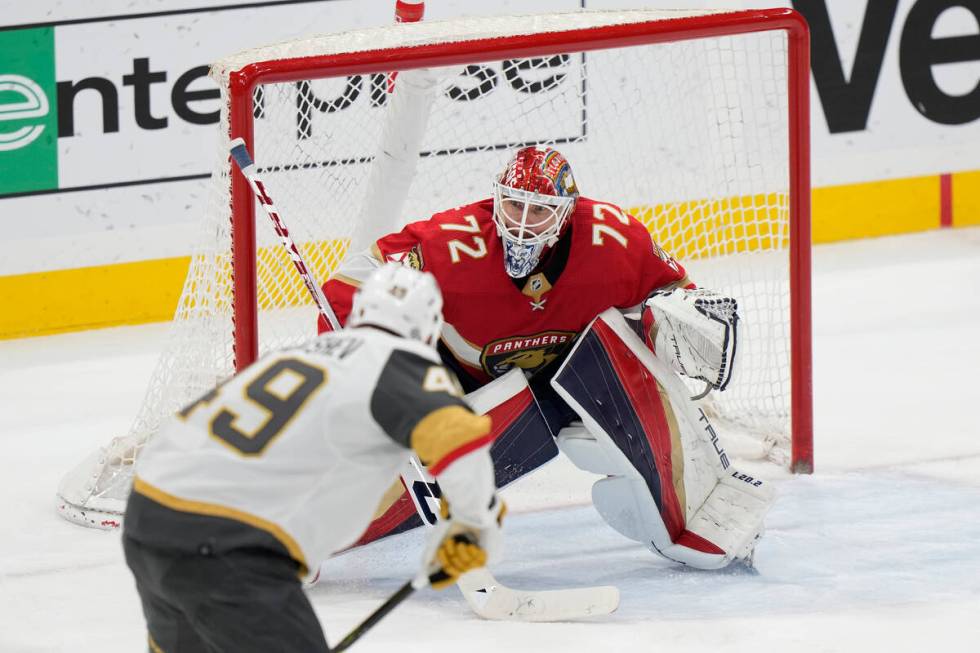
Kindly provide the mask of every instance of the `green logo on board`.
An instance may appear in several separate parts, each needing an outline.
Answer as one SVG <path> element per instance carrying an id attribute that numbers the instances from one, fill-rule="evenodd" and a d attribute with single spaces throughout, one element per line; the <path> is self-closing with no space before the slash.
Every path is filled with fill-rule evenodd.
<path id="1" fill-rule="evenodd" d="M 0 93 L 6 92 L 19 95 L 23 100 L 0 104 L 0 121 L 24 121 L 29 118 L 43 118 L 49 113 L 49 107 L 47 97 L 41 89 L 32 79 L 19 75 L 0 75 Z M 0 151 L 6 151 L 19 149 L 33 142 L 46 129 L 44 124 L 23 125 L 10 133 L 0 133 Z"/>
<path id="2" fill-rule="evenodd" d="M 49 27 L 0 32 L 0 195 L 57 188 L 58 178 L 57 113 L 52 105 L 56 95 L 54 48 L 54 29 Z"/>

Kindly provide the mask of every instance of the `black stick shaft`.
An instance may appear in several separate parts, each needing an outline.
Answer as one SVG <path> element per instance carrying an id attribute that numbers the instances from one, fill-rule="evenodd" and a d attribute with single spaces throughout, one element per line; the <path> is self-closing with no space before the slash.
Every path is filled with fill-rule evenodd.
<path id="1" fill-rule="evenodd" d="M 411 581 L 407 582 L 361 623 L 357 626 L 342 640 L 334 647 L 330 650 L 335 653 L 346 650 L 348 648 L 379 621 L 403 601 L 414 593 L 415 589 Z"/>

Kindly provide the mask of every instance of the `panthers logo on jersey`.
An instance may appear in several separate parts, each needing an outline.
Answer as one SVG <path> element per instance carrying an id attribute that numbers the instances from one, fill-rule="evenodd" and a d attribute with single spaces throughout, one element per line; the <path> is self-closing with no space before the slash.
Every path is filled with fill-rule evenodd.
<path id="1" fill-rule="evenodd" d="M 418 270 L 422 270 L 424 263 L 421 250 L 421 244 L 413 246 L 409 251 L 391 253 L 386 256 L 387 261 L 399 263 L 408 267 Z"/>
<path id="2" fill-rule="evenodd" d="M 487 344 L 481 353 L 480 361 L 485 372 L 494 377 L 500 376 L 515 366 L 533 374 L 563 354 L 571 343 L 576 333 L 568 331 L 547 331 L 535 335 L 510 337 L 496 340 Z"/>
<path id="3" fill-rule="evenodd" d="M 677 262 L 672 255 L 671 255 L 657 243 L 656 239 L 652 240 L 653 250 L 656 255 L 674 271 L 679 271 L 679 267 Z"/>

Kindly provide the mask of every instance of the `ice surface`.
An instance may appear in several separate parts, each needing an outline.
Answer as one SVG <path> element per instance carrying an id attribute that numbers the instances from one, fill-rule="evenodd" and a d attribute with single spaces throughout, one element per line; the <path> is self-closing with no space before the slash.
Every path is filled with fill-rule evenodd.
<path id="1" fill-rule="evenodd" d="M 355 651 L 546 651 L 782 651 L 980 651 L 980 427 L 977 370 L 980 365 L 980 229 L 959 229 L 817 247 L 814 252 L 814 310 L 816 475 L 793 478 L 771 467 L 780 495 L 756 554 L 757 574 L 693 572 L 662 561 L 608 529 L 588 504 L 590 477 L 561 460 L 507 491 L 514 513 L 506 522 L 507 559 L 494 570 L 503 584 L 531 589 L 611 583 L 622 589 L 621 608 L 613 615 L 579 623 L 533 624 L 486 622 L 472 615 L 456 591 L 416 593 L 354 646 Z M 0 652 L 145 650 L 145 631 L 134 585 L 121 557 L 118 534 L 85 530 L 56 517 L 52 500 L 59 477 L 90 450 L 129 428 L 166 332 L 165 324 L 0 342 L 0 490 L 5 499 L 0 544 Z M 327 561 L 322 582 L 309 593 L 333 643 L 415 572 L 421 545 L 420 534 L 408 533 Z"/>

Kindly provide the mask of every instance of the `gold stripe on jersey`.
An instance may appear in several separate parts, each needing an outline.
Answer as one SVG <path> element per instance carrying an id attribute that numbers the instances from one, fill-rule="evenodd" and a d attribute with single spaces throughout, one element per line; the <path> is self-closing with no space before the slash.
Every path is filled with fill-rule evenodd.
<path id="1" fill-rule="evenodd" d="M 353 287 L 358 288 L 362 285 L 363 281 L 347 275 L 338 273 L 331 276 L 330 279 L 332 281 L 338 281 L 345 284 Z"/>
<path id="2" fill-rule="evenodd" d="M 436 409 L 420 420 L 411 433 L 410 442 L 413 449 L 434 474 L 438 474 L 449 462 L 479 446 L 481 440 L 489 437 L 491 433 L 491 419 L 487 416 L 477 416 L 468 409 L 458 405 L 453 405 Z"/>
<path id="3" fill-rule="evenodd" d="M 264 531 L 270 534 L 283 545 L 293 559 L 300 563 L 299 577 L 304 577 L 309 569 L 302 551 L 297 543 L 288 533 L 275 523 L 243 511 L 223 505 L 185 499 L 170 494 L 150 484 L 138 477 L 134 477 L 133 490 L 157 503 L 173 510 L 207 516 L 231 519 Z"/>
<path id="4" fill-rule="evenodd" d="M 148 647 L 151 653 L 164 653 L 163 649 L 159 646 L 153 638 L 152 634 L 148 633 Z"/>

